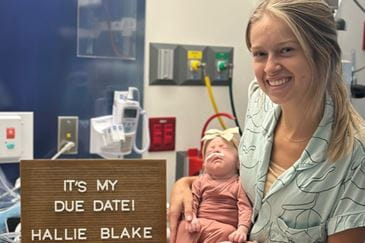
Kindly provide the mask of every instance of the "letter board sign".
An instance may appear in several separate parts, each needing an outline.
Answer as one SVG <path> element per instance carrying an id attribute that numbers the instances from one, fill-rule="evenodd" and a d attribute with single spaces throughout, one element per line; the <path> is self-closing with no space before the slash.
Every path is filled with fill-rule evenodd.
<path id="1" fill-rule="evenodd" d="M 142 242 L 161 243 L 166 242 L 166 162 L 162 160 L 78 160 L 24 160 L 20 162 L 21 180 L 21 241 L 26 242 L 118 242 Z"/>

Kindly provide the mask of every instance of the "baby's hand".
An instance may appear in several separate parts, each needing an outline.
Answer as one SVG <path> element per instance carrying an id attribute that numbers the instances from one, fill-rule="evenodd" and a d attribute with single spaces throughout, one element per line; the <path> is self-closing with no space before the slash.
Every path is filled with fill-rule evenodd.
<path id="1" fill-rule="evenodd" d="M 194 216 L 193 220 L 187 224 L 187 229 L 190 233 L 199 232 L 201 228 L 200 222 L 199 219 Z"/>
<path id="2" fill-rule="evenodd" d="M 231 242 L 235 242 L 239 243 L 246 242 L 247 238 L 248 228 L 242 225 L 240 225 L 237 230 L 231 233 L 228 238 Z"/>

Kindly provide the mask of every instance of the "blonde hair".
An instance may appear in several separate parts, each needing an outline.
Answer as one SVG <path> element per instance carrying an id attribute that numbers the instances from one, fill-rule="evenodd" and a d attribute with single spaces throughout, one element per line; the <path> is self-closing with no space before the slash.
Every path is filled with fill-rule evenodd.
<path id="1" fill-rule="evenodd" d="M 266 14 L 279 18 L 289 26 L 299 43 L 305 54 L 313 74 L 311 85 L 306 96 L 312 100 L 309 110 L 316 112 L 323 112 L 326 91 L 331 97 L 334 104 L 334 119 L 331 137 L 329 142 L 327 156 L 332 161 L 338 160 L 352 151 L 356 136 L 364 140 L 364 121 L 351 104 L 342 75 L 341 50 L 337 40 L 337 33 L 335 21 L 331 10 L 325 1 L 321 0 L 265 0 L 260 2 L 249 20 L 246 31 L 246 43 L 249 50 L 251 49 L 250 31 L 253 23 L 260 19 Z"/>

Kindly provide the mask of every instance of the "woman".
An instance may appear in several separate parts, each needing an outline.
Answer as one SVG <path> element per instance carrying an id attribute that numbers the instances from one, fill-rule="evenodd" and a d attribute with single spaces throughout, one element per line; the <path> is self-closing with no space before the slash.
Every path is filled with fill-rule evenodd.
<path id="1" fill-rule="evenodd" d="M 337 41 L 337 34 L 332 11 L 323 0 L 266 0 L 261 2 L 250 18 L 246 31 L 246 43 L 253 56 L 253 67 L 257 82 L 251 84 L 244 132 L 240 144 L 240 173 L 243 186 L 253 204 L 253 225 L 249 239 L 261 242 L 356 242 L 363 243 L 365 238 L 365 161 L 364 122 L 350 103 L 342 77 L 341 64 L 341 51 Z M 187 220 L 191 219 L 191 193 L 188 188 L 195 178 L 184 178 L 176 183 L 171 196 L 170 219 L 172 242 L 174 242 L 177 221 L 183 207 Z"/>

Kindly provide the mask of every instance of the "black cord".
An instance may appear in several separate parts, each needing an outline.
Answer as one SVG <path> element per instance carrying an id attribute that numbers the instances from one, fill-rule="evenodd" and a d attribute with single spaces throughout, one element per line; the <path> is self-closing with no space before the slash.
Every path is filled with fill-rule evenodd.
<path id="1" fill-rule="evenodd" d="M 365 69 L 365 65 L 356 70 L 352 71 L 352 74 L 354 74 L 361 71 Z"/>
<path id="2" fill-rule="evenodd" d="M 234 101 L 233 96 L 232 78 L 231 72 L 232 74 L 232 67 L 230 67 L 231 70 L 229 70 L 230 74 L 228 79 L 229 93 L 230 103 L 232 111 L 232 113 L 235 118 L 235 120 L 234 120 L 236 125 L 239 129 L 239 133 L 241 137 L 242 135 L 242 131 L 239 124 L 237 116 L 235 109 Z"/>
<path id="3" fill-rule="evenodd" d="M 363 12 L 365 13 L 365 8 L 356 0 L 354 0 L 355 3 L 362 11 Z"/>

